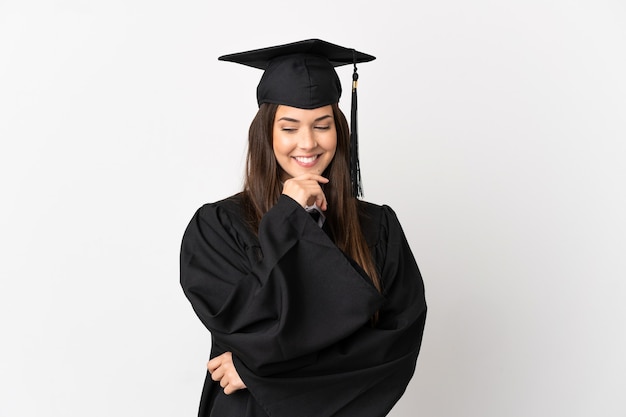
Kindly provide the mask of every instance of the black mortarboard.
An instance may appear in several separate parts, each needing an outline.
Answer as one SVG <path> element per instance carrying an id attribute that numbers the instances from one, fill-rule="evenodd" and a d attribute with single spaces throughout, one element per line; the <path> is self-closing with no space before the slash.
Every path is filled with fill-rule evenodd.
<path id="1" fill-rule="evenodd" d="M 257 104 L 268 103 L 280 104 L 305 109 L 312 109 L 339 102 L 341 94 L 341 84 L 334 67 L 350 64 L 354 65 L 352 92 L 350 162 L 353 195 L 358 196 L 362 195 L 358 157 L 357 122 L 357 97 L 356 92 L 358 75 L 356 64 L 375 60 L 374 56 L 317 39 L 311 39 L 303 41 L 222 56 L 217 59 L 237 63 L 265 70 L 257 88 Z"/>

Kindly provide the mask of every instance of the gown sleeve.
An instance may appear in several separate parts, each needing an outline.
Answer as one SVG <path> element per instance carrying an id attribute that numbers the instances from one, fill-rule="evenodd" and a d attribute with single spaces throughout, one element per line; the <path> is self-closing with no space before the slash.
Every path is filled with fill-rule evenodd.
<path id="1" fill-rule="evenodd" d="M 258 405 L 271 417 L 339 417 L 344 416 L 381 417 L 387 414 L 403 393 L 414 372 L 424 329 L 426 306 L 422 277 L 395 214 L 387 205 L 369 211 L 370 217 L 362 223 L 383 282 L 383 295 L 379 294 L 299 205 L 288 197 L 282 196 L 261 222 L 258 242 L 262 256 L 255 262 L 249 239 L 244 237 L 234 217 L 218 205 L 206 205 L 196 213 L 185 232 L 181 254 L 181 284 L 195 311 L 212 335 L 214 345 L 233 352 L 235 367 Z M 379 322 L 373 327 L 369 321 L 375 311 L 379 311 Z"/>
<path id="2" fill-rule="evenodd" d="M 414 373 L 423 335 L 427 309 L 424 293 L 424 287 L 420 272 L 395 213 L 386 205 L 378 211 L 378 216 L 367 220 L 363 225 L 366 234 L 375 235 L 371 249 L 381 274 L 385 301 L 379 311 L 379 321 L 375 326 L 363 325 L 347 337 L 319 351 L 315 363 L 274 376 L 265 377 L 255 374 L 235 357 L 235 367 L 250 391 L 271 417 L 299 416 L 304 417 L 381 417 L 386 415 L 403 394 Z"/>
<path id="3" fill-rule="evenodd" d="M 250 244 L 240 220 L 219 205 L 205 205 L 196 212 L 184 234 L 181 252 L 181 284 L 196 313 L 211 333 L 214 342 L 231 351 L 248 370 L 259 376 L 267 376 L 292 370 L 314 362 L 318 352 L 345 338 L 364 325 L 385 300 L 375 289 L 352 265 L 298 203 L 283 194 L 278 202 L 262 219 L 259 230 L 258 242 L 262 256 L 255 260 L 254 251 L 259 249 Z"/>

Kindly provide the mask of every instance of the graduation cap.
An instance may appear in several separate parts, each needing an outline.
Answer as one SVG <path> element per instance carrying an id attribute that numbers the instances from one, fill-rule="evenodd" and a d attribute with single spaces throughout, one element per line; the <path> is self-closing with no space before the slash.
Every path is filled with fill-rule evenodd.
<path id="1" fill-rule="evenodd" d="M 339 66 L 351 64 L 355 67 L 353 73 L 350 136 L 350 170 L 352 185 L 352 192 L 355 197 L 362 196 L 362 191 L 358 155 L 357 108 L 357 84 L 358 76 L 356 64 L 375 60 L 374 56 L 317 39 L 309 39 L 303 41 L 220 56 L 219 60 L 233 62 L 264 70 L 257 91 L 257 99 L 259 106 L 264 103 L 278 104 L 305 109 L 312 109 L 339 102 L 342 90 L 338 76 L 334 68 Z"/>

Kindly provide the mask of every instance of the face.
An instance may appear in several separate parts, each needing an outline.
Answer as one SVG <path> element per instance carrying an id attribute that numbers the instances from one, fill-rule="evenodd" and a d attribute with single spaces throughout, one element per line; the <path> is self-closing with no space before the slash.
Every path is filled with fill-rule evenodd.
<path id="1" fill-rule="evenodd" d="M 331 162 L 335 154 L 337 145 L 337 133 L 331 105 L 309 110 L 280 105 L 276 112 L 273 130 L 273 148 L 276 159 L 283 171 L 286 179 L 309 173 L 321 175 Z"/>

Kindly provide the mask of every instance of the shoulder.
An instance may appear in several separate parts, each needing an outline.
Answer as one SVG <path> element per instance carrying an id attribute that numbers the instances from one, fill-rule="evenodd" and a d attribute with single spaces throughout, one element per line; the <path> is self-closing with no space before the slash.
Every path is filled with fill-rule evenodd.
<path id="1" fill-rule="evenodd" d="M 225 221 L 228 223 L 232 220 L 236 221 L 241 219 L 242 223 L 245 216 L 243 208 L 243 197 L 242 193 L 238 193 L 229 197 L 213 202 L 203 204 L 200 208 L 198 208 L 194 216 L 197 219 L 202 222 L 213 222 L 217 221 L 221 223 Z"/>
<path id="2" fill-rule="evenodd" d="M 193 228 L 197 229 L 202 233 L 206 233 L 211 232 L 211 234 L 219 233 L 223 231 L 230 234 L 235 233 L 241 233 L 247 230 L 242 193 L 238 193 L 229 197 L 213 202 L 204 204 L 196 210 L 188 228 Z"/>
<path id="3" fill-rule="evenodd" d="M 380 205 L 362 200 L 358 200 L 358 205 L 359 215 L 362 222 L 366 220 L 382 222 L 386 222 L 392 220 L 397 220 L 396 214 L 392 208 L 386 204 Z"/>
<path id="4" fill-rule="evenodd" d="M 203 204 L 198 210 L 199 213 L 206 214 L 213 212 L 222 210 L 230 213 L 234 215 L 238 215 L 242 213 L 243 201 L 243 193 L 240 192 L 226 198 L 213 202 Z"/>
<path id="5" fill-rule="evenodd" d="M 381 205 L 366 201 L 362 200 L 358 200 L 358 206 L 361 214 L 363 213 L 371 215 L 385 215 L 389 213 L 393 213 L 393 209 L 389 206 L 385 204 Z"/>
<path id="6" fill-rule="evenodd" d="M 367 241 L 370 246 L 374 245 L 387 238 L 390 228 L 400 227 L 396 214 L 390 206 L 386 205 L 380 205 L 365 201 L 358 200 L 359 217 L 363 233 Z"/>

